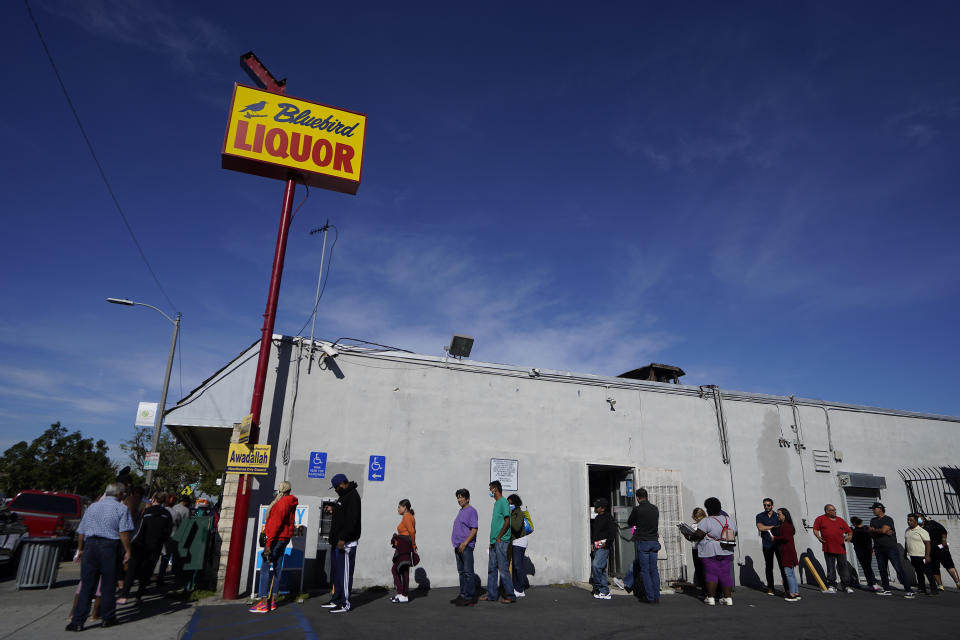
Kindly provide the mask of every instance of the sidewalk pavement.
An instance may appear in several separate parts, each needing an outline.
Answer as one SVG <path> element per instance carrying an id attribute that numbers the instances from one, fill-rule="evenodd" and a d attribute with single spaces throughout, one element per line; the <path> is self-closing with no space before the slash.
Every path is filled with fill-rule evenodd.
<path id="1" fill-rule="evenodd" d="M 632 596 L 619 595 L 609 600 L 595 600 L 588 591 L 574 585 L 531 587 L 516 604 L 481 602 L 473 607 L 455 607 L 448 602 L 458 594 L 456 588 L 439 588 L 424 592 L 411 591 L 410 603 L 390 603 L 391 590 L 373 588 L 351 597 L 354 607 L 348 614 L 332 614 L 320 605 L 330 600 L 327 595 L 312 598 L 301 604 L 284 604 L 269 614 L 248 614 L 246 605 L 198 606 L 181 638 L 185 640 L 237 640 L 244 638 L 298 640 L 315 640 L 319 638 L 435 638 L 440 640 L 502 637 L 532 639 L 555 637 L 635 640 L 638 634 L 659 633 L 658 637 L 760 638 L 843 638 L 912 637 L 956 639 L 960 625 L 960 594 L 954 588 L 935 597 L 917 596 L 916 600 L 905 600 L 899 591 L 896 596 L 884 597 L 862 591 L 851 594 L 824 594 L 813 588 L 803 588 L 801 602 L 789 603 L 760 591 L 738 588 L 734 595 L 734 606 L 708 606 L 692 595 L 664 594 L 659 605 L 642 604 Z"/>
<path id="2" fill-rule="evenodd" d="M 60 563 L 57 580 L 52 589 L 30 589 L 16 590 L 16 576 L 5 577 L 0 584 L 0 640 L 43 640 L 56 637 L 72 637 L 64 629 L 67 624 L 80 574 L 79 564 L 70 561 Z M 140 606 L 131 603 L 117 607 L 118 626 L 102 630 L 99 622 L 88 622 L 84 632 L 95 638 L 123 638 L 127 640 L 167 640 L 177 638 L 191 619 L 196 604 L 164 597 L 152 587 Z"/>

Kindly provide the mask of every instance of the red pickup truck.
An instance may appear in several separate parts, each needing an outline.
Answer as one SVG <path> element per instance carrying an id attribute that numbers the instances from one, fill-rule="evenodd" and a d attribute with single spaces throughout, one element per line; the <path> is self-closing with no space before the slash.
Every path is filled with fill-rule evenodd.
<path id="1" fill-rule="evenodd" d="M 27 527 L 31 537 L 44 537 L 67 536 L 73 538 L 82 516 L 86 500 L 78 495 L 66 493 L 34 490 L 23 490 L 9 504 L 9 509 L 18 514 L 20 522 Z"/>

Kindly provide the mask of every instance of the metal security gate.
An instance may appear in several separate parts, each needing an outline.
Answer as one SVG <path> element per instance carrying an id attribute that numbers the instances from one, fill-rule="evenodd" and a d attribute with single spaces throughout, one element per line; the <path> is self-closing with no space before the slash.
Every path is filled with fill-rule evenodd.
<path id="1" fill-rule="evenodd" d="M 854 516 L 859 517 L 867 526 L 874 515 L 871 504 L 880 500 L 880 489 L 853 487 L 845 487 L 845 496 L 847 516 L 847 522 Z M 862 581 L 863 577 L 855 553 L 849 557 L 850 563 L 854 568 Z M 871 556 L 872 571 L 879 581 L 879 569 L 875 556 Z"/>
<path id="2" fill-rule="evenodd" d="M 683 520 L 680 472 L 676 470 L 642 468 L 637 470 L 637 488 L 645 488 L 648 493 L 649 501 L 659 508 L 659 531 L 662 542 L 662 548 L 658 556 L 658 567 L 662 585 L 669 585 L 686 580 L 686 559 L 690 550 L 685 549 L 684 540 L 680 534 L 677 524 Z"/>
<path id="3" fill-rule="evenodd" d="M 905 483 L 910 505 L 911 512 L 920 512 L 930 516 L 936 516 L 949 519 L 960 518 L 960 468 L 952 466 L 906 469 L 901 469 L 898 473 Z"/>

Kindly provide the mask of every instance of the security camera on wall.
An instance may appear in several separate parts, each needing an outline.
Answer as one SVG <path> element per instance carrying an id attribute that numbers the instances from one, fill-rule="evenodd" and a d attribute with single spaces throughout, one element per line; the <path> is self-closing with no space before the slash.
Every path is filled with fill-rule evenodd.
<path id="1" fill-rule="evenodd" d="M 324 353 L 326 357 L 333 358 L 337 357 L 340 353 L 330 345 L 321 345 L 320 349 Z"/>

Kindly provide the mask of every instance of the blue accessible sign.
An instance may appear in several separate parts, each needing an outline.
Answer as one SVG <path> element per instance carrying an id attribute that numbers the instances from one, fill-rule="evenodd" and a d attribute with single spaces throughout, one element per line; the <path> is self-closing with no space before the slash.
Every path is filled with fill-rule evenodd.
<path id="1" fill-rule="evenodd" d="M 381 456 L 371 455 L 370 458 L 368 470 L 368 481 L 383 481 L 385 476 L 386 456 Z"/>
<path id="2" fill-rule="evenodd" d="M 324 478 L 327 459 L 327 452 L 320 452 L 314 451 L 310 453 L 308 461 L 308 478 Z"/>

